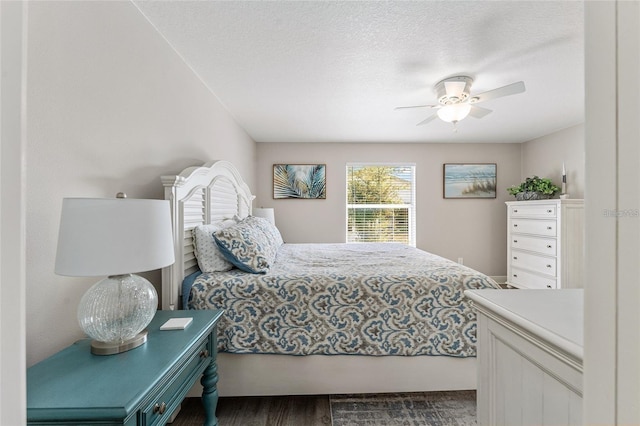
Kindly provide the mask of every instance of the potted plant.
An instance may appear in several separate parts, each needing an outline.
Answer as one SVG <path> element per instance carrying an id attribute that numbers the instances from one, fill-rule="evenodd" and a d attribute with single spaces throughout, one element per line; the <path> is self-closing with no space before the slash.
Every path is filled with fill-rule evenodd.
<path id="1" fill-rule="evenodd" d="M 552 197 L 561 190 L 560 188 L 554 184 L 549 178 L 541 178 L 537 176 L 527 177 L 520 185 L 507 188 L 507 190 L 510 194 L 515 196 L 517 201 L 529 200 L 548 199 Z"/>

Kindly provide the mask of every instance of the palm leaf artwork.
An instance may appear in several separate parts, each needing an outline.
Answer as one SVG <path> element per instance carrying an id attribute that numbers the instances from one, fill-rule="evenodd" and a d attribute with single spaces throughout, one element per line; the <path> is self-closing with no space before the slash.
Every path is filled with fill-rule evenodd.
<path id="1" fill-rule="evenodd" d="M 277 164 L 274 165 L 273 184 L 273 196 L 275 199 L 284 198 L 326 199 L 326 168 L 324 164 L 312 165 L 299 165 Z"/>

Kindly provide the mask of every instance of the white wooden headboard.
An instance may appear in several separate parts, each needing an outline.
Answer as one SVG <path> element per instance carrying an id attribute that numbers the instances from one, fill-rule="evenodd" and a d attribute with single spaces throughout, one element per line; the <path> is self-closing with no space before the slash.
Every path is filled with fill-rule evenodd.
<path id="1" fill-rule="evenodd" d="M 187 168 L 178 175 L 160 177 L 165 188 L 165 199 L 170 200 L 176 263 L 162 270 L 162 310 L 180 308 L 181 285 L 184 277 L 198 270 L 197 261 L 195 257 L 191 230 L 197 225 L 214 223 L 236 215 L 243 218 L 251 214 L 253 195 L 235 167 L 227 160 L 208 162 L 204 166 Z"/>

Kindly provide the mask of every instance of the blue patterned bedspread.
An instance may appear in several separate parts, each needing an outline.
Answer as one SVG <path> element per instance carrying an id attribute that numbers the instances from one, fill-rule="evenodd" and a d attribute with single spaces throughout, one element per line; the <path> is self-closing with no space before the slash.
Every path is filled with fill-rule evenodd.
<path id="1" fill-rule="evenodd" d="M 189 309 L 224 309 L 225 313 L 219 324 L 219 350 L 234 353 L 260 353 L 306 355 L 313 354 L 404 355 L 444 355 L 458 357 L 475 356 L 476 318 L 470 302 L 463 294 L 466 289 L 499 288 L 492 279 L 476 271 L 435 255 L 402 244 L 285 244 L 280 247 L 275 263 L 267 274 L 252 274 L 236 270 L 201 275 L 194 283 L 188 301 Z"/>

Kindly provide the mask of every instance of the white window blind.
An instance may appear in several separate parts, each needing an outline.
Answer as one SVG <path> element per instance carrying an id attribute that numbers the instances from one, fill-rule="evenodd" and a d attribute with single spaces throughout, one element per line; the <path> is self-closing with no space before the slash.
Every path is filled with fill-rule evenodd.
<path id="1" fill-rule="evenodd" d="M 408 164 L 347 164 L 347 242 L 400 242 L 415 246 L 415 166 Z"/>

